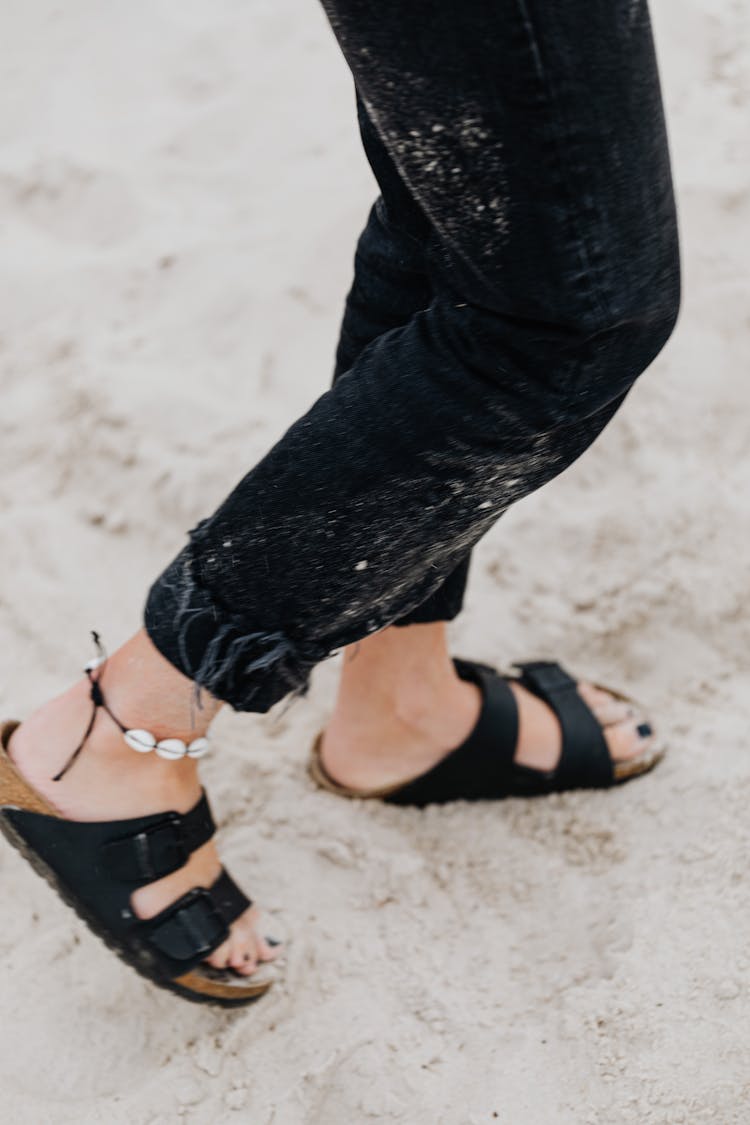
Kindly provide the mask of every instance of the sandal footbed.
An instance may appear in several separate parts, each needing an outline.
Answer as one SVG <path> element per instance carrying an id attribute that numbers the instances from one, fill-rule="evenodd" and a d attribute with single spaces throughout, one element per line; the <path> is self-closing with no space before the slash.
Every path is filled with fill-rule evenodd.
<path id="1" fill-rule="evenodd" d="M 15 808 L 61 819 L 60 813 L 24 779 L 8 755 L 6 748 L 12 734 L 19 724 L 16 720 L 0 724 L 0 830 L 8 841 L 92 931 L 126 964 L 155 985 L 197 1003 L 210 1003 L 227 1007 L 244 1006 L 258 999 L 271 988 L 273 981 L 254 981 L 231 970 L 217 970 L 208 965 L 197 967 L 178 977 L 168 979 L 154 970 L 147 958 L 140 959 L 135 948 L 116 939 L 79 900 L 72 889 L 62 882 L 54 871 L 27 843 L 3 813 L 4 808 Z"/>

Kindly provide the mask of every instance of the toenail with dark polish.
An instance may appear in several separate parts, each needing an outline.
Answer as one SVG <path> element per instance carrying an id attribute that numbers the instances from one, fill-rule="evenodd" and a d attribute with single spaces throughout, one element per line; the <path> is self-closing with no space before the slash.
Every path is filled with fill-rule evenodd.
<path id="1" fill-rule="evenodd" d="M 648 722 L 644 722 L 639 724 L 637 728 L 637 733 L 643 738 L 647 738 L 653 734 L 653 728 Z"/>

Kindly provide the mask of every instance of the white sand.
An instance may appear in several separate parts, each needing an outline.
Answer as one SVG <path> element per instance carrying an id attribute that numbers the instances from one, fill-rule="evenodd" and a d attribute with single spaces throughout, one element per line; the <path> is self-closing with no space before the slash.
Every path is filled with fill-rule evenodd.
<path id="1" fill-rule="evenodd" d="M 336 682 L 335 660 L 317 671 L 311 696 L 279 717 L 221 716 L 218 754 L 207 766 L 229 866 L 294 937 L 284 986 L 240 1016 L 194 1007 L 150 988 L 100 946 L 7 846 L 0 848 L 1 1120 L 30 1123 L 339 1125 L 373 1121 L 423 1125 L 596 1125 L 750 1122 L 748 951 L 750 825 L 748 527 L 750 22 L 747 5 L 733 0 L 658 0 L 655 13 L 679 188 L 686 267 L 686 297 L 680 330 L 611 428 L 577 467 L 509 515 L 481 545 L 468 607 L 455 627 L 456 651 L 495 661 L 546 653 L 648 699 L 669 737 L 673 753 L 655 775 L 613 793 L 565 795 L 538 802 L 412 811 L 345 803 L 313 790 L 303 769 L 309 739 L 324 719 Z M 374 191 L 355 133 L 348 75 L 315 2 L 54 3 L 5 6 L 0 19 L 3 97 L 0 101 L 0 316 L 1 462 L 0 711 L 20 715 L 79 672 L 94 625 L 113 648 L 137 626 L 147 584 L 182 543 L 185 532 L 326 386 L 355 237 Z"/>

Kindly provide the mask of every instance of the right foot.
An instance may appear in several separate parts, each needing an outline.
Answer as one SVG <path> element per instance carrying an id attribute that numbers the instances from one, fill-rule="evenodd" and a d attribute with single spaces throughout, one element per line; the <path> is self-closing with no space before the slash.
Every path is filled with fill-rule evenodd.
<path id="1" fill-rule="evenodd" d="M 13 733 L 7 750 L 23 778 L 65 818 L 82 821 L 118 820 L 171 810 L 184 814 L 196 804 L 202 792 L 195 761 L 185 758 L 177 762 L 164 760 L 153 754 L 138 754 L 124 742 L 122 734 L 103 710 L 99 709 L 94 727 L 76 763 L 60 781 L 51 780 L 80 739 L 90 717 L 89 683 L 85 680 L 38 710 Z M 221 872 L 221 863 L 213 841 L 209 841 L 191 854 L 184 867 L 133 892 L 131 901 L 134 913 L 141 919 L 150 919 L 195 886 L 210 888 Z M 205 960 L 216 969 L 230 968 L 243 975 L 251 975 L 261 963 L 273 960 L 279 953 L 258 931 L 259 913 L 253 905 L 232 923 L 228 939 Z M 108 669 L 101 683 L 114 713 L 136 726 L 145 726 L 159 738 L 180 737 L 188 741 L 205 732 L 193 729 L 181 730 L 132 712 L 125 702 L 117 703 L 114 669 Z"/>
<path id="2" fill-rule="evenodd" d="M 482 693 L 476 684 L 460 677 L 447 650 L 444 626 L 437 624 L 389 628 L 347 649 L 337 704 L 321 738 L 320 757 L 325 773 L 339 786 L 362 792 L 405 785 L 429 771 L 465 741 L 475 726 L 482 707 Z M 562 733 L 559 721 L 550 706 L 513 679 L 509 684 L 516 700 L 519 724 L 514 762 L 545 773 L 556 769 L 562 753 Z M 655 740 L 650 726 L 632 715 L 630 705 L 592 684 L 580 682 L 577 690 L 601 724 L 612 762 L 619 765 L 642 756 Z"/>

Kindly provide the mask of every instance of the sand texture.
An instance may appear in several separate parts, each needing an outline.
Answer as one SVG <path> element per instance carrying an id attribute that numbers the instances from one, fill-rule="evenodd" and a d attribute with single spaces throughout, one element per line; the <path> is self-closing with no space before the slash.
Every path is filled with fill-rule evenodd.
<path id="1" fill-rule="evenodd" d="M 231 1125 L 494 1125 L 746 1125 L 750 1118 L 750 805 L 749 578 L 750 7 L 738 0 L 656 0 L 655 15 L 680 202 L 686 291 L 679 330 L 610 428 L 576 467 L 505 517 L 479 548 L 466 610 L 454 627 L 456 652 L 495 662 L 546 654 L 647 700 L 669 740 L 672 752 L 657 773 L 614 792 L 417 811 L 344 802 L 314 790 L 303 769 L 308 745 L 332 705 L 337 660 L 317 669 L 309 698 L 264 718 L 222 714 L 215 728 L 219 751 L 205 766 L 229 867 L 292 938 L 283 986 L 240 1016 L 194 1007 L 152 989 L 110 955 L 7 846 L 0 847 L 0 1119 L 30 1125 Z M 91 654 L 87 630 L 98 627 L 112 649 L 137 627 L 147 585 L 240 475 L 326 387 L 355 239 L 375 191 L 355 134 L 350 78 L 313 0 L 53 4 L 38 0 L 0 13 L 3 97 L 0 101 L 0 513 L 0 715 L 17 716 L 68 684 Z"/>

